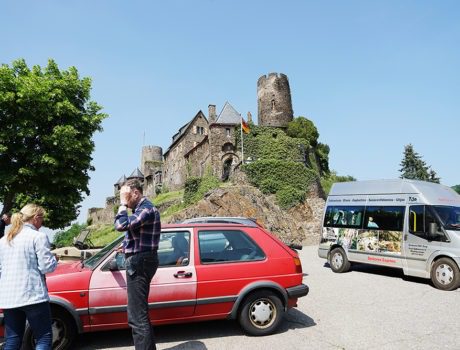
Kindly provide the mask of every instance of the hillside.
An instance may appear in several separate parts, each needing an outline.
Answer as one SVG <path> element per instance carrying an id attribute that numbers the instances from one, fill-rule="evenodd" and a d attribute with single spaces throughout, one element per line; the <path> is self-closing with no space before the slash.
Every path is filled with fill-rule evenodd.
<path id="1" fill-rule="evenodd" d="M 215 189 L 207 193 L 204 198 L 194 205 L 163 219 L 164 224 L 181 221 L 187 218 L 202 216 L 241 216 L 254 218 L 266 228 L 284 241 L 306 245 L 318 244 L 320 232 L 320 222 L 325 201 L 319 197 L 317 187 L 313 185 L 305 201 L 287 210 L 281 209 L 276 203 L 274 195 L 267 196 L 253 186 L 237 183 L 233 186 Z"/>

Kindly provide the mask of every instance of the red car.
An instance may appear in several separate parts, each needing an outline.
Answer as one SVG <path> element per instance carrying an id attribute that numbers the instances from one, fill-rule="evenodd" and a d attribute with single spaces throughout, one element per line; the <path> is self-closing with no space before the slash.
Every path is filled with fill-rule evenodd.
<path id="1" fill-rule="evenodd" d="M 240 218 L 229 218 L 211 219 L 201 218 L 178 224 L 163 225 L 158 253 L 160 265 L 152 281 L 149 298 L 152 322 L 156 325 L 219 319 L 237 319 L 245 332 L 251 335 L 266 335 L 274 332 L 280 323 L 286 310 L 297 305 L 298 298 L 308 294 L 309 288 L 302 283 L 303 276 L 301 263 L 297 253 L 272 234 L 251 220 Z M 56 271 L 47 276 L 53 319 L 53 349 L 65 349 L 69 347 L 77 333 L 124 328 L 128 327 L 126 310 L 127 296 L 123 254 L 116 252 L 122 241 L 121 237 L 87 260 L 70 264 L 60 263 Z M 33 349 L 32 330 L 26 329 L 24 346 Z M 0 336 L 4 336 L 3 315 L 0 311 Z"/>

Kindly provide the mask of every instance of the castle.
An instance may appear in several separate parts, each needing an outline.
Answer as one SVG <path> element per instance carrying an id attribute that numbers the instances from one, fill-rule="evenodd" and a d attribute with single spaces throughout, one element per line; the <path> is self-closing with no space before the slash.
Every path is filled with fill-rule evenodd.
<path id="1" fill-rule="evenodd" d="M 107 198 L 105 209 L 97 208 L 89 209 L 88 218 L 92 221 L 113 222 L 113 208 L 117 203 L 117 195 L 121 186 L 127 179 L 136 178 L 142 182 L 145 196 L 154 197 L 163 187 L 170 191 L 182 189 L 187 178 L 192 176 L 197 177 L 203 176 L 206 171 L 211 171 L 213 175 L 221 179 L 226 180 L 242 162 L 241 150 L 237 149 L 235 142 L 235 132 L 239 132 L 242 116 L 230 103 L 226 102 L 218 116 L 216 112 L 216 105 L 208 105 L 208 117 L 200 110 L 191 120 L 180 128 L 176 134 L 172 136 L 172 142 L 168 149 L 163 153 L 162 148 L 158 146 L 143 146 L 140 168 L 135 169 L 127 178 L 124 174 L 114 185 L 114 196 Z M 293 120 L 293 112 L 289 82 L 286 74 L 270 73 L 259 78 L 257 84 L 258 118 L 258 126 L 286 127 L 289 122 Z M 252 115 L 248 111 L 248 122 L 252 122 Z"/>

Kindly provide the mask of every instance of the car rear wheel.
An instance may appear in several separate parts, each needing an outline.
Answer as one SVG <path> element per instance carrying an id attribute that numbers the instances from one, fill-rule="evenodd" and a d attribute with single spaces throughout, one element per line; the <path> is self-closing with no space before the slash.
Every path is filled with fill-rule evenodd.
<path id="1" fill-rule="evenodd" d="M 336 248 L 331 251 L 330 256 L 329 263 L 331 268 L 333 272 L 340 273 L 341 273 L 345 272 L 349 270 L 351 265 L 347 258 L 346 254 L 342 248 Z"/>
<path id="2" fill-rule="evenodd" d="M 284 312 L 283 304 L 278 296 L 274 293 L 270 291 L 256 291 L 248 296 L 244 302 L 240 310 L 238 319 L 241 326 L 246 333 L 250 335 L 257 336 L 272 334 L 278 327 L 282 319 Z"/>
<path id="3" fill-rule="evenodd" d="M 459 269 L 456 263 L 452 260 L 448 258 L 441 258 L 434 263 L 432 267 L 431 275 L 431 279 L 435 287 L 439 289 L 448 291 L 456 289 L 460 284 L 460 274 Z"/>
<path id="4" fill-rule="evenodd" d="M 74 322 L 70 315 L 66 312 L 62 310 L 58 309 L 52 309 L 52 350 L 61 350 L 68 349 L 73 341 L 76 334 L 76 330 Z M 24 334 L 22 350 L 30 350 L 35 349 L 35 341 L 32 330 L 28 325 Z"/>

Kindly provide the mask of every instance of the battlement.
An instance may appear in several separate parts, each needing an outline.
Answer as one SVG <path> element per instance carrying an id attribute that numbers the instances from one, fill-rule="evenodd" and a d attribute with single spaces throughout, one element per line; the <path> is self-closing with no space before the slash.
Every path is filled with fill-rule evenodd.
<path id="1" fill-rule="evenodd" d="M 258 79 L 257 84 L 258 87 L 265 84 L 269 83 L 271 84 L 273 80 L 279 79 L 288 81 L 288 77 L 285 74 L 281 73 L 272 72 L 267 75 L 263 75 Z"/>
<path id="2" fill-rule="evenodd" d="M 157 146 L 144 146 L 142 149 L 142 163 L 146 161 L 162 161 L 163 159 L 163 152 L 161 147 Z"/>

